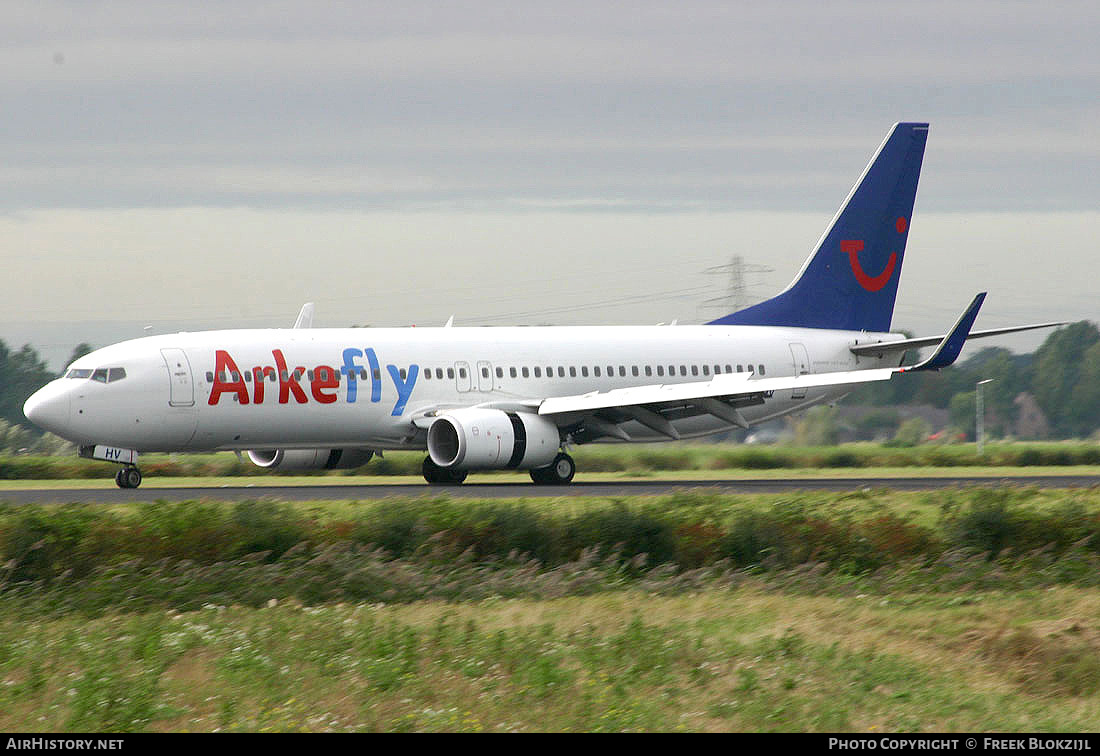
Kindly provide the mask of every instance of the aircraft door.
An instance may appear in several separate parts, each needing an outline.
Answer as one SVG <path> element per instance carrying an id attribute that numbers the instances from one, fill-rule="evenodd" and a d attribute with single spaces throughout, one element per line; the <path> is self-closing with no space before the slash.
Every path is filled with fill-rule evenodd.
<path id="1" fill-rule="evenodd" d="M 493 380 L 492 367 L 490 363 L 486 361 L 479 361 L 477 364 L 478 386 L 478 390 L 482 392 L 489 392 L 493 390 Z"/>
<path id="2" fill-rule="evenodd" d="M 168 371 L 170 383 L 170 392 L 169 405 L 175 407 L 189 407 L 194 406 L 194 391 L 191 368 L 187 357 L 182 349 L 172 348 L 167 348 L 160 350 Z"/>
<path id="3" fill-rule="evenodd" d="M 465 362 L 455 362 L 456 387 L 459 392 L 469 392 L 472 388 L 472 380 L 469 363 Z"/>
<path id="4" fill-rule="evenodd" d="M 794 371 L 795 375 L 805 375 L 812 372 L 810 360 L 807 349 L 803 343 L 790 343 L 789 346 L 792 355 Z M 791 399 L 796 400 L 804 399 L 806 395 L 806 388 L 798 388 L 792 390 Z"/>

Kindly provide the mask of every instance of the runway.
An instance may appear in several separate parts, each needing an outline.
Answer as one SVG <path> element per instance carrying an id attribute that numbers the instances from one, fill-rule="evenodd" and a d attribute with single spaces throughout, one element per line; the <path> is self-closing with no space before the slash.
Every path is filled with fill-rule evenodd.
<path id="1" fill-rule="evenodd" d="M 447 496 L 455 498 L 486 499 L 521 498 L 651 496 L 702 490 L 731 494 L 769 494 L 802 491 L 825 491 L 830 492 L 887 489 L 906 491 L 923 491 L 955 488 L 1004 486 L 1050 488 L 1087 488 L 1100 486 L 1100 476 L 1072 476 L 1039 475 L 1003 477 L 924 477 L 709 480 L 594 482 L 577 481 L 568 486 L 546 486 L 517 481 L 513 484 L 471 482 L 461 486 L 430 486 L 423 484 L 332 485 L 260 486 L 179 487 L 161 488 L 150 486 L 135 490 L 110 488 L 14 490 L 0 491 L 0 501 L 9 504 L 80 503 L 109 504 L 142 501 L 177 501 L 199 499 L 230 501 L 249 499 L 272 499 L 286 501 L 332 500 L 365 501 L 396 497 Z"/>

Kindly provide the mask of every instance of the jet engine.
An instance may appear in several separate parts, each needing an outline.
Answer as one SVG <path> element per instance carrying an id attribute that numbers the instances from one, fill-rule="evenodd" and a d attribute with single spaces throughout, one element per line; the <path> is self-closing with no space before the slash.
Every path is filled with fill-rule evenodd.
<path id="1" fill-rule="evenodd" d="M 369 449 L 352 448 L 350 449 L 315 449 L 293 450 L 272 449 L 268 450 L 251 450 L 246 453 L 253 464 L 265 469 L 300 470 L 341 469 L 353 469 L 365 464 L 373 457 L 373 451 Z"/>
<path id="2" fill-rule="evenodd" d="M 444 469 L 466 470 L 489 469 L 528 469 L 544 467 L 553 462 L 560 449 L 560 436 L 557 426 L 551 421 L 532 413 L 475 408 L 468 408 L 443 412 L 429 426 L 427 440 L 428 451 L 432 462 Z"/>

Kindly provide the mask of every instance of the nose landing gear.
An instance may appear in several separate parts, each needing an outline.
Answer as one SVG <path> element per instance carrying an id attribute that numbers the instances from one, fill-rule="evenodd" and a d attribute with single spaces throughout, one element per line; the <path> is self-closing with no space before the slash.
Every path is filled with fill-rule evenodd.
<path id="1" fill-rule="evenodd" d="M 139 487 L 142 481 L 142 475 L 139 469 L 134 466 L 127 466 L 119 469 L 116 474 L 115 481 L 119 488 L 126 489 L 135 489 Z"/>

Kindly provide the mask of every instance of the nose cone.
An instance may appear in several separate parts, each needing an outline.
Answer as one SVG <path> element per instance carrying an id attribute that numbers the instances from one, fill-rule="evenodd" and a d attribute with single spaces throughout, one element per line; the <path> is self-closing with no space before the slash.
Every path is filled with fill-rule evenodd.
<path id="1" fill-rule="evenodd" d="M 58 435 L 64 436 L 70 420 L 70 401 L 68 393 L 59 381 L 54 381 L 36 392 L 25 402 L 23 409 L 24 415 L 37 426 Z"/>

